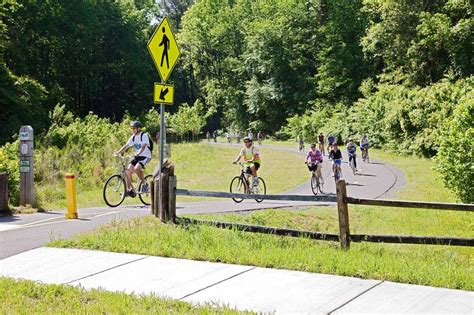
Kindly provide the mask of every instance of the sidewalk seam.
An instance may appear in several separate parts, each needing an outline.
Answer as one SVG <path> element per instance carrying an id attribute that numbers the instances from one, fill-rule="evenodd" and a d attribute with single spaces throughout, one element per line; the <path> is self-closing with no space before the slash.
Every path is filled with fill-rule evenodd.
<path id="1" fill-rule="evenodd" d="M 338 310 L 347 305 L 364 294 L 373 289 L 386 281 L 383 281 L 383 280 L 378 283 L 372 286 L 358 294 L 354 297 L 345 302 L 341 305 L 335 308 L 327 313 L 329 315 L 333 313 Z"/>
<path id="2" fill-rule="evenodd" d="M 253 267 L 248 269 L 233 275 L 217 282 L 209 285 L 203 288 L 197 290 L 182 297 L 177 299 L 178 300 L 182 300 L 188 297 L 197 293 L 205 290 L 209 288 L 224 282 L 241 275 L 245 273 L 253 270 L 257 268 L 258 267 Z"/>
<path id="3" fill-rule="evenodd" d="M 111 270 L 129 264 L 142 260 L 143 260 L 150 257 L 148 256 L 144 256 L 146 257 L 143 257 L 130 261 L 114 266 L 97 272 L 91 274 L 65 283 L 63 284 L 71 284 L 71 283 L 85 279 Z"/>

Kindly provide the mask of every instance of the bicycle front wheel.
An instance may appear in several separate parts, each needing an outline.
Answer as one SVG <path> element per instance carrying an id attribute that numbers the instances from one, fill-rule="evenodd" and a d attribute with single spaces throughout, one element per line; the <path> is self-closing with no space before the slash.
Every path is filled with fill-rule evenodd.
<path id="1" fill-rule="evenodd" d="M 323 194 L 324 181 L 323 177 L 319 177 L 318 184 L 318 188 L 320 192 L 321 193 Z"/>
<path id="2" fill-rule="evenodd" d="M 265 181 L 261 178 L 259 176 L 258 181 L 258 185 L 253 187 L 253 193 L 256 194 L 262 195 L 266 195 L 266 186 Z M 260 199 L 256 198 L 255 200 L 259 203 L 263 201 L 265 199 Z"/>
<path id="3" fill-rule="evenodd" d="M 144 205 L 151 205 L 151 184 L 153 176 L 151 175 L 147 175 L 145 178 L 145 182 L 147 185 L 147 187 L 144 192 L 143 189 L 144 191 L 143 186 L 144 185 L 141 181 L 138 188 L 138 192 L 139 198 Z"/>
<path id="4" fill-rule="evenodd" d="M 235 176 L 232 180 L 230 186 L 230 193 L 244 194 L 246 193 L 245 184 L 240 176 Z M 243 201 L 243 198 L 232 198 L 234 202 L 239 203 Z"/>
<path id="5" fill-rule="evenodd" d="M 317 176 L 314 173 L 311 178 L 311 188 L 314 195 L 317 195 L 318 193 L 318 187 L 319 185 Z"/>
<path id="6" fill-rule="evenodd" d="M 103 197 L 106 204 L 111 207 L 117 207 L 122 203 L 125 198 L 126 186 L 124 178 L 121 175 L 117 174 L 111 176 L 106 182 L 104 186 L 103 193 Z"/>

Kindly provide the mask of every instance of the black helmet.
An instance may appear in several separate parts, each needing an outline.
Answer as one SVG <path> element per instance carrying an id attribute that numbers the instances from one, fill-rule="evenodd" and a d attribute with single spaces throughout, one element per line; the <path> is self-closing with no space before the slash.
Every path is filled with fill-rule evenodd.
<path id="1" fill-rule="evenodd" d="M 315 148 L 316 146 L 315 142 L 314 144 L 313 142 L 310 146 L 311 148 Z"/>
<path id="2" fill-rule="evenodd" d="M 137 127 L 142 127 L 142 125 L 140 121 L 133 121 L 130 123 L 130 127 L 135 127 L 139 128 Z"/>

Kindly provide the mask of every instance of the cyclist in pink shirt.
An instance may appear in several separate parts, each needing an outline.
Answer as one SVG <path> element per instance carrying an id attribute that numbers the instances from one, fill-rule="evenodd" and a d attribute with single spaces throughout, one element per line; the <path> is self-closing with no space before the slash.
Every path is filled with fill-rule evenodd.
<path id="1" fill-rule="evenodd" d="M 322 175 L 321 170 L 322 168 L 323 156 L 320 150 L 316 149 L 316 145 L 313 143 L 311 146 L 310 150 L 309 150 L 305 159 L 305 164 L 307 164 L 308 169 L 312 172 L 316 171 L 317 175 L 321 177 Z"/>

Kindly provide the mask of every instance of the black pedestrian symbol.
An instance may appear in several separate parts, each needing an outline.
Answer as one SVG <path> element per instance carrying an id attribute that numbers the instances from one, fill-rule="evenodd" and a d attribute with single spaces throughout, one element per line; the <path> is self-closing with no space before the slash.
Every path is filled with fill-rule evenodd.
<path id="1" fill-rule="evenodd" d="M 163 51 L 161 59 L 160 67 L 163 67 L 163 64 L 165 57 L 166 59 L 167 68 L 169 69 L 169 60 L 168 53 L 170 41 L 166 35 L 166 30 L 164 26 L 162 29 L 163 35 L 163 37 L 161 43 L 160 42 L 159 47 L 163 46 Z"/>

